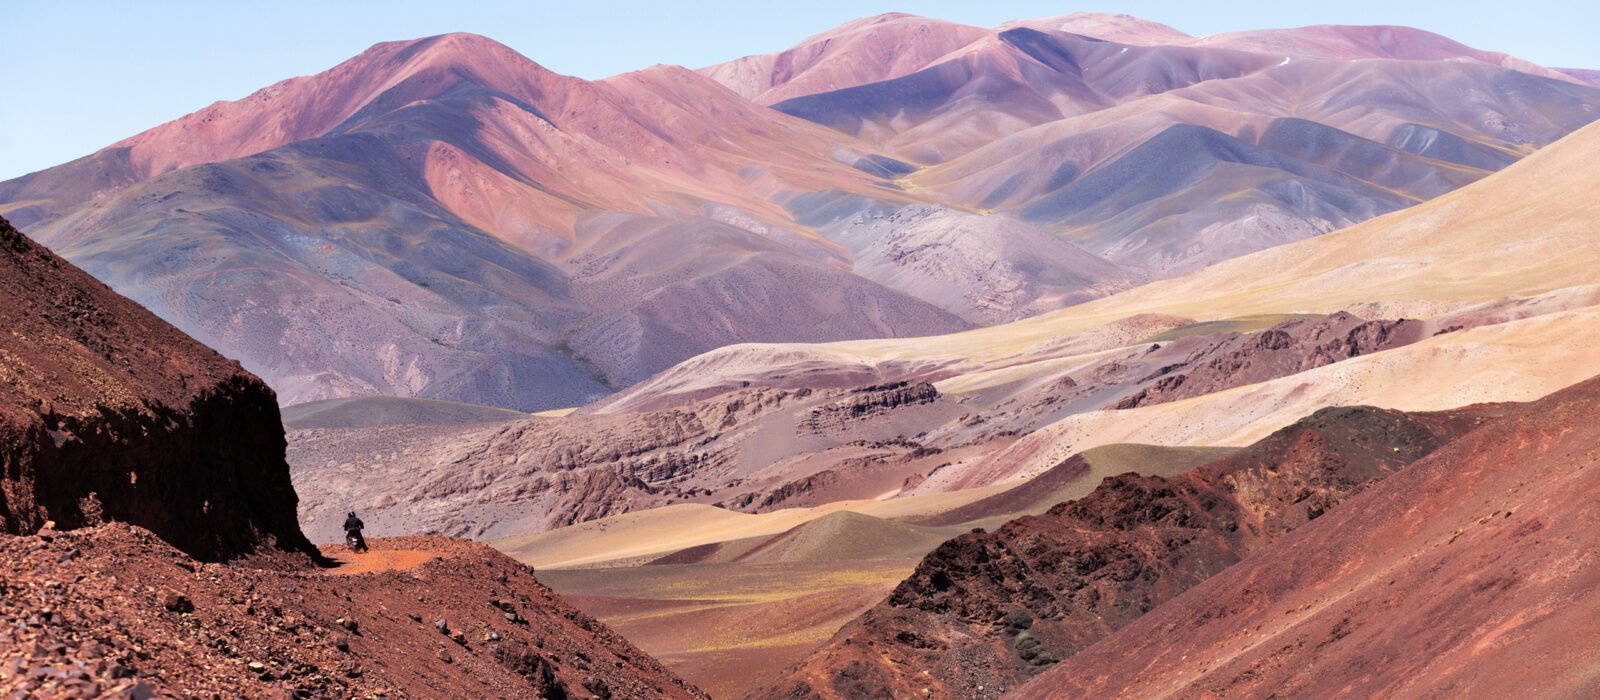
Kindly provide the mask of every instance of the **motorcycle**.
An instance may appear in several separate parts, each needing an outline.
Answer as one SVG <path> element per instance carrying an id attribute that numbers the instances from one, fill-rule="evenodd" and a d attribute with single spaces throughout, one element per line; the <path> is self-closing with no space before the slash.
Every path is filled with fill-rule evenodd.
<path id="1" fill-rule="evenodd" d="M 351 551 L 360 552 L 364 552 L 368 551 L 364 538 L 360 532 L 348 532 L 346 539 L 347 546 Z"/>

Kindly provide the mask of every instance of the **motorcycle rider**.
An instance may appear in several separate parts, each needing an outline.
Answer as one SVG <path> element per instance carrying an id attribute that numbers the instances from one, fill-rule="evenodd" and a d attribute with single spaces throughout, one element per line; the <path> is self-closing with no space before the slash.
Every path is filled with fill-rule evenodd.
<path id="1" fill-rule="evenodd" d="M 362 533 L 364 523 L 359 519 L 354 511 L 349 511 L 343 526 L 346 533 L 346 541 L 352 550 L 366 552 L 367 546 Z"/>

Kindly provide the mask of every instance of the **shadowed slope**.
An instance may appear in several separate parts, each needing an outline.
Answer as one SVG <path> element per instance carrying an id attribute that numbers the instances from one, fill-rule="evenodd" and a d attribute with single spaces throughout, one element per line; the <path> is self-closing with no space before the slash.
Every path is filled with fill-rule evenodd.
<path id="1" fill-rule="evenodd" d="M 373 137 L 350 135 L 240 160 L 179 171 L 132 187 L 117 197 L 78 211 L 36 235 L 113 286 L 123 288 L 151 309 L 266 374 L 290 403 L 372 393 L 398 393 L 528 408 L 575 402 L 605 391 L 580 365 L 552 351 L 560 325 L 578 317 L 581 308 L 564 299 L 566 283 L 558 269 L 467 225 L 420 196 L 412 203 L 383 193 L 389 186 L 416 193 L 411 183 L 365 164 L 402 159 Z M 523 394 L 531 388 L 547 399 Z"/>
<path id="2" fill-rule="evenodd" d="M 955 533 L 944 529 L 907 524 L 849 511 L 838 511 L 803 523 L 775 536 L 723 542 L 690 548 L 650 561 L 651 566 L 721 562 L 754 564 L 806 562 L 839 562 L 864 560 L 913 558 L 921 556 Z"/>
<path id="3" fill-rule="evenodd" d="M 827 235 L 853 253 L 853 273 L 924 300 L 979 325 L 1011 321 L 1123 289 L 1139 281 L 1133 273 L 1019 219 L 1003 215 L 982 216 L 933 205 L 914 205 L 887 212 L 873 208 L 822 228 Z"/>
<path id="4" fill-rule="evenodd" d="M 1014 21 L 1001 25 L 1000 30 L 1015 27 L 1027 27 L 1044 31 L 1062 32 L 1092 37 L 1127 45 L 1158 45 L 1181 44 L 1193 38 L 1188 35 L 1164 24 L 1127 15 L 1089 12 L 1076 12 L 1067 15 Z"/>
<path id="5" fill-rule="evenodd" d="M 999 524 L 1017 516 L 1039 514 L 1062 502 L 1076 500 L 1089 494 L 1106 478 L 1133 472 L 1154 476 L 1175 476 L 1232 453 L 1237 448 L 1221 447 L 1171 447 L 1151 445 L 1117 444 L 1096 447 L 1074 455 L 1044 472 L 1002 492 L 918 521 L 925 525 L 950 525 L 981 522 Z"/>
<path id="6" fill-rule="evenodd" d="M 985 37 L 918 71 L 901 77 L 787 100 L 774 105 L 776 109 L 876 142 L 923 162 L 944 162 L 1022 128 L 1109 108 L 1123 100 L 1182 87 L 1211 79 L 1237 77 L 1272 65 L 1270 58 L 1241 53 L 1158 47 L 1128 47 L 1072 35 L 1018 28 Z"/>
<path id="7" fill-rule="evenodd" d="M 1584 196 L 1597 178 L 1583 164 L 1600 151 L 1600 127 L 1590 126 L 1483 181 L 1415 207 L 1321 237 L 1231 260 L 1178 280 L 1164 281 L 1054 315 L 1021 323 L 1048 325 L 1055 320 L 1079 319 L 1153 312 L 1187 314 L 1205 318 L 1224 308 L 1230 314 L 1326 310 L 1363 302 L 1429 301 L 1443 304 L 1487 301 L 1508 296 L 1531 295 L 1594 281 L 1591 272 L 1600 254 L 1591 226 L 1600 216 L 1593 199 Z"/>
<path id="8" fill-rule="evenodd" d="M 757 232 L 700 217 L 673 219 L 610 214 L 590 218 L 579 230 L 579 240 L 569 261 L 573 296 L 593 311 L 575 327 L 568 345 L 613 386 L 628 386 L 701 352 L 740 342 L 782 342 L 798 338 L 842 340 L 863 337 L 925 335 L 973 326 L 934 305 L 896 290 L 916 288 L 867 275 L 853 275 L 828 264 L 831 251 L 817 244 L 782 240 L 776 232 Z M 796 255 L 800 249 L 816 257 Z"/>
<path id="9" fill-rule="evenodd" d="M 1153 268 L 1156 275 L 1169 276 L 1246 253 L 1305 238 L 1406 206 L 1409 200 L 1332 170 L 1258 148 L 1204 127 L 1176 125 L 1156 135 L 1125 156 L 1028 204 L 1020 215 L 1037 222 L 1062 222 L 1078 231 L 1072 237 L 1085 247 L 1120 262 Z M 1278 227 L 1240 227 L 1240 223 L 1271 216 L 1282 211 Z M 1194 203 L 1201 214 L 1175 211 L 1174 200 Z"/>

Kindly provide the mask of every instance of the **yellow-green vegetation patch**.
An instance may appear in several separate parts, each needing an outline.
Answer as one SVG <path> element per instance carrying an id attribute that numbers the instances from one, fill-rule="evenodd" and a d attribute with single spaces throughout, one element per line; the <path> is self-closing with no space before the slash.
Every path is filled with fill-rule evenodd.
<path id="1" fill-rule="evenodd" d="M 1297 319 L 1309 319 L 1321 317 L 1315 314 L 1258 314 L 1219 320 L 1199 322 L 1178 327 L 1152 336 L 1142 341 L 1151 343 L 1172 341 L 1185 337 L 1229 332 L 1248 333 L 1263 330 L 1284 322 Z"/>

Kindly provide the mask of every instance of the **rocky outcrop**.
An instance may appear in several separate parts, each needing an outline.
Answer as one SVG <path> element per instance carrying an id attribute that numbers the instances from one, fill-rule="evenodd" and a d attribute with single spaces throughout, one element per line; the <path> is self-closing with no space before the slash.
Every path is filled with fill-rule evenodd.
<path id="1" fill-rule="evenodd" d="M 724 485 L 743 441 L 763 419 L 800 410 L 810 391 L 751 389 L 682 407 L 644 413 L 514 421 L 478 426 L 391 426 L 368 429 L 318 429 L 295 431 L 296 479 L 309 492 L 305 519 L 313 535 L 330 541 L 337 538 L 336 521 L 349 506 L 362 509 L 375 533 L 429 531 L 441 534 L 480 536 L 498 526 L 513 532 L 537 531 L 664 504 L 699 493 L 708 485 Z"/>
<path id="2" fill-rule="evenodd" d="M 842 479 L 838 470 L 828 469 L 784 484 L 767 492 L 749 492 L 721 506 L 731 509 L 752 512 L 758 512 L 774 508 L 793 500 L 813 493 L 821 488 L 836 484 Z"/>
<path id="3" fill-rule="evenodd" d="M 931 403 L 939 397 L 939 392 L 931 383 L 924 381 L 914 383 L 902 381 L 887 384 L 866 386 L 856 389 L 848 397 L 812 409 L 809 417 L 800 425 L 799 430 L 802 434 L 823 434 L 840 431 L 850 421 L 866 419 L 885 414 L 899 407 Z"/>
<path id="4" fill-rule="evenodd" d="M 1226 334 L 1212 338 L 1179 361 L 1164 366 L 1142 381 L 1159 378 L 1118 402 L 1114 408 L 1124 409 L 1198 396 L 1228 388 L 1298 373 L 1358 356 L 1409 344 L 1427 337 L 1427 324 L 1413 320 L 1365 320 L 1346 312 L 1337 313 L 1313 320 L 1291 320 L 1259 333 L 1245 336 Z"/>
<path id="5" fill-rule="evenodd" d="M 1086 498 L 1056 506 L 1045 515 L 1020 518 L 991 533 L 978 530 L 940 545 L 886 600 L 840 631 L 827 645 L 751 697 L 852 697 L 836 690 L 842 681 L 873 678 L 893 696 L 996 697 L 1287 533 L 1320 516 L 1387 475 L 1428 454 L 1501 408 L 1478 408 L 1438 414 L 1415 414 L 1361 407 L 1324 409 L 1241 451 L 1174 478 L 1129 474 L 1110 478 Z"/>
<path id="6" fill-rule="evenodd" d="M 289 550 L 311 551 L 295 520 L 296 499 L 285 460 L 285 441 L 274 393 L 249 373 L 43 248 L 0 219 L 0 325 L 8 330 L 0 341 L 0 435 L 0 531 L 28 534 L 50 523 L 64 530 L 114 520 L 143 526 L 192 555 L 211 560 L 240 556 L 266 544 Z"/>
<path id="7" fill-rule="evenodd" d="M 552 512 L 552 526 L 559 527 L 627 512 L 657 503 L 659 499 L 651 498 L 659 492 L 637 476 L 624 476 L 611 471 L 597 470 L 562 473 L 553 488 L 559 494 Z"/>

